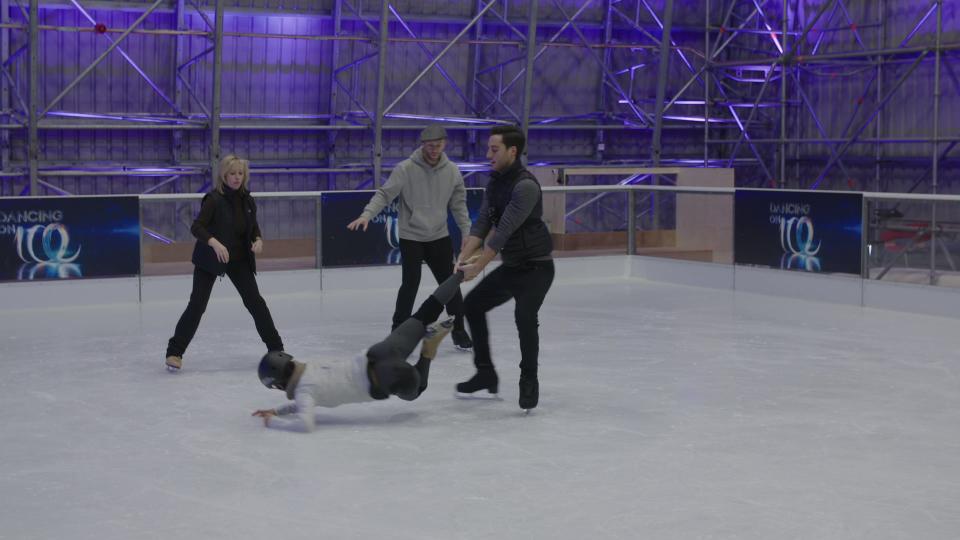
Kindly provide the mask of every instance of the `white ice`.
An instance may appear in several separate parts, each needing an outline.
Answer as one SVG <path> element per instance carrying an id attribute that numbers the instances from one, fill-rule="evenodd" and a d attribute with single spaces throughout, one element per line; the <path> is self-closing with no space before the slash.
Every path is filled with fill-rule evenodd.
<path id="1" fill-rule="evenodd" d="M 0 539 L 525 539 L 960 539 L 960 375 L 957 320 L 627 279 L 567 280 L 559 277 L 541 313 L 541 404 L 529 417 L 517 407 L 518 345 L 511 303 L 491 313 L 494 357 L 502 380 L 502 401 L 454 400 L 452 387 L 472 374 L 471 359 L 446 342 L 434 364 L 427 393 L 416 402 L 388 401 L 317 410 L 318 430 L 310 435 L 267 430 L 250 412 L 282 403 L 283 395 L 260 386 L 254 370 L 264 348 L 235 292 L 211 303 L 180 374 L 161 369 L 165 343 L 188 297 L 189 283 L 167 301 L 97 307 L 0 311 Z M 395 295 L 394 289 L 270 294 L 268 280 L 261 283 L 288 350 L 298 357 L 352 355 L 385 335 Z"/>

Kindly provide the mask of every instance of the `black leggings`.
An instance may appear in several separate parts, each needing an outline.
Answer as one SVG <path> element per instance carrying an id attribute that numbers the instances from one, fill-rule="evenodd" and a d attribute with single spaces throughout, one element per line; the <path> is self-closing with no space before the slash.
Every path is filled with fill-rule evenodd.
<path id="1" fill-rule="evenodd" d="M 429 359 L 420 358 L 416 366 L 409 365 L 406 360 L 423 337 L 427 326 L 438 319 L 445 305 L 454 294 L 460 294 L 459 287 L 463 274 L 458 272 L 442 283 L 420 307 L 417 312 L 403 322 L 383 340 L 367 349 L 368 367 L 375 375 L 378 385 L 371 385 L 371 396 L 377 399 L 386 399 L 391 393 L 406 400 L 414 400 L 426 389 L 429 364 Z"/>
<path id="2" fill-rule="evenodd" d="M 284 346 L 275 326 L 265 301 L 260 294 L 255 277 L 246 260 L 227 263 L 226 273 L 240 295 L 247 310 L 253 317 L 257 331 L 269 351 L 283 350 Z M 193 277 L 193 287 L 188 304 L 176 326 L 174 335 L 168 342 L 166 355 L 182 357 L 193 338 L 197 330 L 208 303 L 217 276 L 195 266 Z"/>

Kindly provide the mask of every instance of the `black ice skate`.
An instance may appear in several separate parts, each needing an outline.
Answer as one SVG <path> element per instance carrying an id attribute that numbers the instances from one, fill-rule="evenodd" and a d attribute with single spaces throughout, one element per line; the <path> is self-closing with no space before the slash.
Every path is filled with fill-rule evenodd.
<path id="1" fill-rule="evenodd" d="M 528 413 L 538 405 L 539 387 L 537 378 L 533 377 L 521 377 L 519 383 L 519 407 Z"/>
<path id="2" fill-rule="evenodd" d="M 498 377 L 494 369 L 490 368 L 481 368 L 477 372 L 470 380 L 457 384 L 455 396 L 462 399 L 498 399 Z M 476 394 L 485 389 L 486 393 Z"/>
<path id="3" fill-rule="evenodd" d="M 465 352 L 470 352 L 473 348 L 473 343 L 467 332 L 463 329 L 454 329 L 451 335 L 454 344 L 457 350 Z"/>

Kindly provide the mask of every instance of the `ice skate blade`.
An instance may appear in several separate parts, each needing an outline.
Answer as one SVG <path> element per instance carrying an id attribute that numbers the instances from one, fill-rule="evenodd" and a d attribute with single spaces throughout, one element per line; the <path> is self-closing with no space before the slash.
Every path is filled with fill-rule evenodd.
<path id="1" fill-rule="evenodd" d="M 455 349 L 459 352 L 469 353 L 473 351 L 473 348 L 467 348 L 456 345 L 455 344 Z"/>
<path id="2" fill-rule="evenodd" d="M 175 367 L 176 366 L 165 365 L 166 371 L 172 373 L 177 373 L 181 371 L 181 368 Z"/>
<path id="3" fill-rule="evenodd" d="M 455 392 L 454 395 L 457 399 L 466 400 L 485 400 L 490 401 L 495 400 L 502 401 L 502 398 L 496 393 L 491 393 L 488 391 L 477 391 L 479 392 L 471 393 Z"/>

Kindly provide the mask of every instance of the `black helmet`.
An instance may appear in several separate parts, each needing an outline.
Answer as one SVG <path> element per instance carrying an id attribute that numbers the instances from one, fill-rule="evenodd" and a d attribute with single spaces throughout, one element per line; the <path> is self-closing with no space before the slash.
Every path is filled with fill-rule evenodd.
<path id="1" fill-rule="evenodd" d="M 288 382 L 294 370 L 293 356 L 282 351 L 271 351 L 264 355 L 259 363 L 258 374 L 260 380 L 267 388 L 285 390 Z"/>

